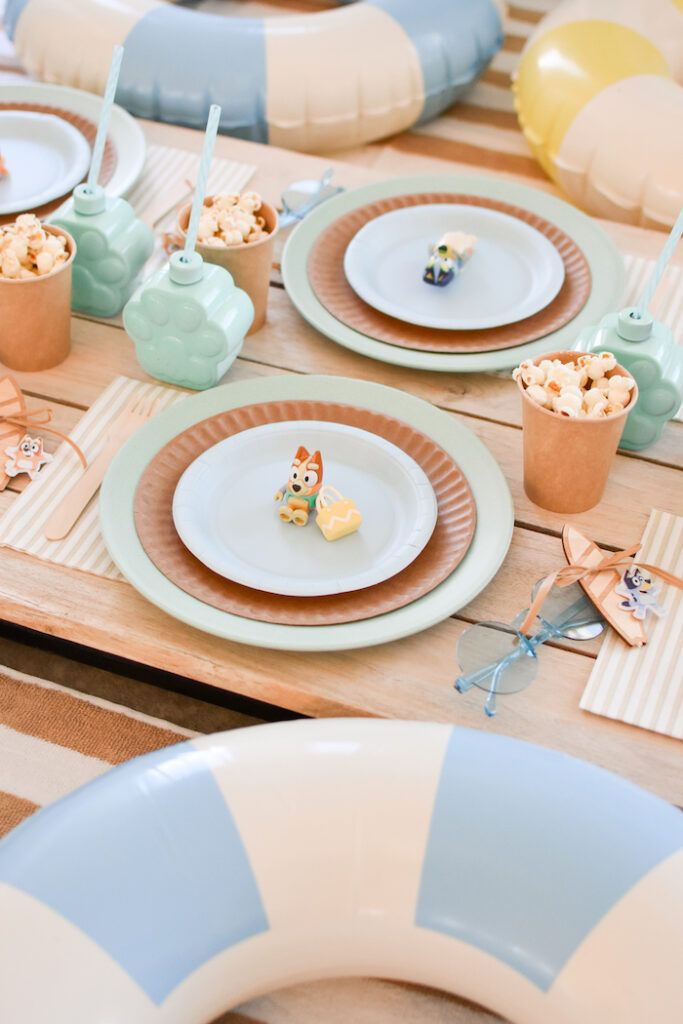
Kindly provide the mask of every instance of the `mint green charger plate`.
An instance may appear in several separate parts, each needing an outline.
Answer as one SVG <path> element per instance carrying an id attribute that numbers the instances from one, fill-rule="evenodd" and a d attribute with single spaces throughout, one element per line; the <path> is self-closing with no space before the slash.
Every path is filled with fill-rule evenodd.
<path id="1" fill-rule="evenodd" d="M 452 416 L 411 395 L 378 384 L 321 376 L 287 375 L 228 384 L 178 402 L 141 428 L 116 455 L 103 482 L 100 498 L 101 527 L 109 552 L 126 579 L 146 598 L 172 616 L 203 631 L 231 640 L 266 648 L 301 651 L 324 651 L 356 648 L 384 643 L 421 631 L 445 619 L 472 600 L 496 574 L 507 553 L 513 531 L 514 509 L 507 483 L 494 457 L 475 435 Z M 166 578 L 148 558 L 136 534 L 133 512 L 134 495 L 142 473 L 159 450 L 181 432 L 202 420 L 227 410 L 260 402 L 309 399 L 351 404 L 383 412 L 413 425 L 438 443 L 457 460 L 470 485 L 477 507 L 477 524 L 473 541 L 466 555 L 452 575 L 431 592 L 403 608 L 360 622 L 327 626 L 297 627 L 258 622 L 221 611 L 191 597 Z M 262 498 L 270 502 L 270 493 Z"/>
<path id="2" fill-rule="evenodd" d="M 346 192 L 325 202 L 311 212 L 294 231 L 286 244 L 282 258 L 282 274 L 289 297 L 303 317 L 325 336 L 347 348 L 380 361 L 417 369 L 447 372 L 470 372 L 500 370 L 516 366 L 521 360 L 549 352 L 571 348 L 579 330 L 588 325 L 597 324 L 606 313 L 620 308 L 625 279 L 623 260 L 611 240 L 597 223 L 574 207 L 550 194 L 492 176 L 442 174 L 414 176 L 381 181 Z M 463 353 L 434 353 L 403 348 L 370 338 L 336 319 L 318 300 L 309 282 L 307 268 L 309 254 L 320 233 L 339 217 L 371 202 L 403 194 L 446 191 L 473 194 L 506 201 L 525 208 L 554 223 L 573 239 L 582 250 L 589 264 L 592 277 L 591 293 L 583 309 L 566 325 L 536 341 L 498 351 Z M 340 264 L 339 274 L 345 273 Z"/>

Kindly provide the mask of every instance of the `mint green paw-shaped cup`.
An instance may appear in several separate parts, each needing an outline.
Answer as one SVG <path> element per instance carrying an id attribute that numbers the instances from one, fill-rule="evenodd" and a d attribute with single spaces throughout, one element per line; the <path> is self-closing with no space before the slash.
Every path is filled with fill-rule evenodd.
<path id="1" fill-rule="evenodd" d="M 598 326 L 585 328 L 578 336 L 575 349 L 586 352 L 611 351 L 638 384 L 638 399 L 627 419 L 619 444 L 622 449 L 639 451 L 648 447 L 660 438 L 665 423 L 675 416 L 683 400 L 683 347 L 676 343 L 668 327 L 640 310 L 628 308 L 605 316 Z"/>
<path id="2" fill-rule="evenodd" d="M 123 320 L 125 329 L 135 343 L 138 361 L 149 374 L 160 380 L 187 388 L 202 390 L 215 386 L 241 351 L 244 338 L 253 320 L 254 310 L 250 297 L 235 285 L 231 274 L 221 267 L 205 263 L 197 253 L 186 254 L 179 252 L 173 255 L 166 266 L 150 277 L 135 293 L 124 309 Z"/>
<path id="3" fill-rule="evenodd" d="M 107 197 L 100 187 L 89 190 L 84 186 L 78 186 L 73 195 L 64 205 L 52 222 L 72 234 L 78 246 L 73 271 L 72 309 L 100 317 L 111 317 L 119 313 L 130 296 L 140 272 L 153 250 L 154 238 L 151 229 L 137 218 L 130 204 L 125 199 Z"/>

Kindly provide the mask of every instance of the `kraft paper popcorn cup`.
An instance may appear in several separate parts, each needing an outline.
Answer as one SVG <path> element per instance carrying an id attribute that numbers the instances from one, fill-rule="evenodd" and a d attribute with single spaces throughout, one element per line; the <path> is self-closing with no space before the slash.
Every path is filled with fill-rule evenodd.
<path id="1" fill-rule="evenodd" d="M 597 416 L 564 414 L 533 400 L 519 374 L 516 380 L 522 397 L 523 423 L 524 487 L 529 500 L 546 510 L 568 514 L 586 511 L 598 504 L 602 497 L 627 416 L 637 399 L 637 386 L 620 389 L 626 404 L 618 410 Z M 538 357 L 534 362 L 537 366 L 544 360 L 558 359 L 565 364 L 574 363 L 583 354 L 572 352 L 556 352 Z M 617 364 L 606 375 L 609 380 L 618 377 L 629 379 L 626 369 Z M 571 389 L 562 401 L 558 396 L 557 403 L 568 410 L 576 406 Z M 590 403 L 606 402 L 596 395 L 591 398 Z"/>
<path id="2" fill-rule="evenodd" d="M 254 321 L 248 334 L 253 333 L 263 326 L 266 318 L 270 279 L 274 255 L 274 242 L 278 227 L 278 212 L 264 200 L 255 213 L 264 220 L 266 233 L 260 240 L 227 245 L 223 244 L 208 244 L 198 240 L 195 248 L 205 261 L 219 265 L 230 272 L 236 285 L 248 294 L 254 306 Z M 178 230 L 185 239 L 192 204 L 187 204 L 179 213 Z M 210 208 L 216 197 L 207 197 L 203 205 Z"/>
<path id="3" fill-rule="evenodd" d="M 42 272 L 27 276 L 7 277 L 0 273 L 0 308 L 2 312 L 0 330 L 0 362 L 12 370 L 33 372 L 51 368 L 62 362 L 68 356 L 70 349 L 72 268 L 77 245 L 71 235 L 57 227 L 41 223 L 40 228 L 47 238 L 57 236 L 65 239 L 67 259 L 50 268 L 42 253 L 35 261 Z"/>

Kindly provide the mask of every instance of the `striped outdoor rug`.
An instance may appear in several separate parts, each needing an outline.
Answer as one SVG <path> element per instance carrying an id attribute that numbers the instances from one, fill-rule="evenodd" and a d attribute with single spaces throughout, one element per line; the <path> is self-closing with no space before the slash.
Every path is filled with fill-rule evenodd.
<path id="1" fill-rule="evenodd" d="M 198 733 L 98 698 L 85 696 L 63 686 L 0 667 L 0 835 L 5 834 L 32 813 L 126 760 L 174 744 Z M 221 1018 L 216 1024 L 390 1024 L 402 1020 L 423 1024 L 493 1024 L 500 1019 L 470 1004 L 439 993 L 407 985 L 371 979 L 351 979 L 301 985 L 256 999 Z M 180 700 L 175 694 L 169 701 Z"/>
<path id="2" fill-rule="evenodd" d="M 103 773 L 113 766 L 145 753 L 179 742 L 196 734 L 187 730 L 94 697 L 86 697 L 53 683 L 4 669 L 0 670 L 0 835 L 4 834 L 37 809 L 61 797 Z"/>

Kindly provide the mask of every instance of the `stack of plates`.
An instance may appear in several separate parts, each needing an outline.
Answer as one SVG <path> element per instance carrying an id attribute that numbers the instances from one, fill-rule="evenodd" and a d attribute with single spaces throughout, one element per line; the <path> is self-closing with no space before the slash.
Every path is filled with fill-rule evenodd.
<path id="1" fill-rule="evenodd" d="M 503 369 L 529 357 L 570 346 L 582 326 L 596 322 L 620 301 L 625 273 L 619 253 L 596 222 L 553 196 L 513 183 L 482 176 L 441 176 L 390 180 L 369 185 L 332 199 L 314 210 L 291 236 L 283 253 L 282 270 L 287 291 L 302 315 L 322 333 L 351 349 L 383 361 L 411 367 L 447 371 Z M 458 277 L 443 289 L 424 284 L 422 275 L 430 247 L 446 232 L 460 230 L 478 237 L 474 255 Z"/>
<path id="2" fill-rule="evenodd" d="M 129 441 L 111 466 L 101 493 L 102 527 L 107 546 L 122 572 L 145 596 L 171 614 L 206 631 L 241 642 L 292 650 L 332 650 L 381 643 L 421 630 L 456 612 L 487 584 L 504 559 L 512 533 L 513 509 L 506 483 L 492 455 L 467 428 L 425 402 L 389 388 L 363 382 L 296 375 L 229 385 L 189 398 L 158 415 Z M 323 453 L 324 480 L 355 500 L 364 518 L 359 532 L 334 542 L 326 541 L 312 520 L 303 528 L 279 521 L 274 494 L 284 483 L 294 454 L 300 445 Z"/>
<path id="3" fill-rule="evenodd" d="M 41 218 L 52 212 L 87 174 L 102 101 L 101 97 L 75 89 L 38 83 L 0 85 L 0 151 L 10 174 L 0 180 L 0 217 L 5 218 L 18 212 L 33 212 Z M 99 180 L 111 196 L 122 195 L 132 187 L 142 171 L 145 157 L 145 142 L 142 130 L 132 117 L 120 107 L 114 106 Z"/>

